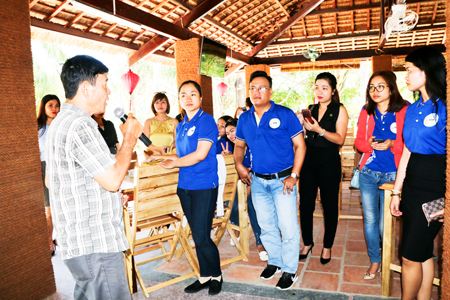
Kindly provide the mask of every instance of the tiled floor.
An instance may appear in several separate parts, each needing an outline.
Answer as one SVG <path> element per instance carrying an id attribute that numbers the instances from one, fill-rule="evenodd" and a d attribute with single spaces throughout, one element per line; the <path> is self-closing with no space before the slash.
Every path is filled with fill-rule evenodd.
<path id="1" fill-rule="evenodd" d="M 332 261 L 326 265 L 322 265 L 319 260 L 323 244 L 324 225 L 322 217 L 314 217 L 314 231 L 315 245 L 311 254 L 306 260 L 299 263 L 297 273 L 299 277 L 293 289 L 286 291 L 280 291 L 274 288 L 280 275 L 276 275 L 272 280 L 264 281 L 258 277 L 267 263 L 260 261 L 253 236 L 251 238 L 251 246 L 247 261 L 238 261 L 223 267 L 224 285 L 224 291 L 217 299 L 299 299 L 301 294 L 308 299 L 381 299 L 381 280 L 379 275 L 373 280 L 369 281 L 362 279 L 369 265 L 369 258 L 364 237 L 363 220 L 359 219 L 343 219 L 339 220 L 335 243 L 332 249 Z M 187 261 L 182 257 L 181 259 L 173 258 L 172 262 L 165 262 L 161 260 L 140 268 L 142 276 L 149 285 L 186 273 L 190 271 Z M 196 298 L 182 292 L 183 287 L 194 280 L 193 278 L 176 285 L 158 290 L 149 296 L 155 299 L 207 299 L 207 292 L 198 293 Z M 229 236 L 225 235 L 219 247 L 221 259 L 225 260 L 238 254 L 236 247 L 229 244 Z M 359 205 L 346 205 L 342 207 L 341 215 L 361 216 L 363 208 Z M 399 298 L 401 294 L 400 275 L 395 272 L 393 298 Z M 58 289 L 64 296 L 47 299 L 71 299 L 70 293 L 62 293 L 60 288 L 64 284 L 57 280 Z M 359 191 L 353 191 L 352 201 L 359 202 Z M 344 189 L 343 194 L 344 203 L 349 201 L 349 191 Z M 439 299 L 438 288 L 434 286 L 432 299 Z M 144 299 L 141 290 L 138 294 L 134 295 L 133 299 Z M 315 212 L 320 213 L 321 209 L 319 203 Z M 55 268 L 62 268 L 54 260 Z M 362 295 L 373 296 L 367 298 Z M 436 253 L 440 252 L 437 246 Z M 439 273 L 438 267 L 436 273 Z"/>

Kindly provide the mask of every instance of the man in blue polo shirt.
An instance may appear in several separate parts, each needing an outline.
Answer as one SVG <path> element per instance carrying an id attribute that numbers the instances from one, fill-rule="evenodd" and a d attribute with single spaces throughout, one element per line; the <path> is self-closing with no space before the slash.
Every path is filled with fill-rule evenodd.
<path id="1" fill-rule="evenodd" d="M 271 100 L 272 92 L 272 78 L 262 71 L 255 71 L 250 78 L 250 96 L 254 106 L 240 116 L 237 127 L 234 157 L 236 164 L 236 168 L 242 181 L 247 184 L 251 184 L 251 193 L 259 224 L 261 228 L 261 240 L 269 256 L 268 264 L 262 273 L 261 278 L 265 280 L 271 279 L 276 273 L 282 271 L 282 275 L 276 286 L 278 289 L 285 290 L 291 288 L 298 278 L 296 272 L 298 267 L 300 235 L 297 214 L 297 180 L 305 156 L 306 148 L 303 136 L 303 129 L 298 119 L 292 110 L 276 104 Z M 243 165 L 243 160 L 246 146 L 248 146 L 252 154 L 252 169 L 251 175 Z"/>

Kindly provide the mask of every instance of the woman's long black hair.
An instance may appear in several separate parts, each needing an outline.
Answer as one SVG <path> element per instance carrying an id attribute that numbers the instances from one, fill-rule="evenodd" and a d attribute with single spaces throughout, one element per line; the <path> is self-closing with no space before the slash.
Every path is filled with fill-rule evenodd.
<path id="1" fill-rule="evenodd" d="M 373 78 L 377 76 L 382 77 L 386 82 L 388 88 L 389 86 L 390 94 L 388 112 L 397 112 L 401 110 L 405 106 L 405 102 L 400 93 L 397 86 L 396 81 L 396 75 L 390 71 L 385 70 L 381 71 L 376 71 L 370 78 L 367 85 L 366 92 L 366 110 L 369 115 L 371 114 L 374 115 L 375 113 L 376 103 L 372 99 L 369 92 L 370 84 Z"/>
<path id="2" fill-rule="evenodd" d="M 59 99 L 56 95 L 48 94 L 42 98 L 40 105 L 38 116 L 37 115 L 38 130 L 42 129 L 44 126 L 44 128 L 40 134 L 41 137 L 44 133 L 45 131 L 45 127 L 47 120 L 47 116 L 45 112 L 45 106 L 49 101 L 53 100 L 57 100 L 59 106 L 61 106 L 60 100 Z"/>
<path id="3" fill-rule="evenodd" d="M 426 80 L 425 87 L 429 97 L 435 105 L 438 98 L 444 103 L 446 103 L 447 88 L 446 77 L 446 61 L 442 53 L 436 49 L 430 46 L 424 46 L 413 51 L 405 57 L 405 61 L 413 63 L 416 67 L 425 72 Z"/>

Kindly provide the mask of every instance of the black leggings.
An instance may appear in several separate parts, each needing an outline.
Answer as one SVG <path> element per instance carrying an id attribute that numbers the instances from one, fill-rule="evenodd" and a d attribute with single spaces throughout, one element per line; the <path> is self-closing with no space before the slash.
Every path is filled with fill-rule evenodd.
<path id="1" fill-rule="evenodd" d="M 339 190 L 341 178 L 341 162 L 338 148 L 320 148 L 308 147 L 306 154 L 304 163 L 300 175 L 300 222 L 304 245 L 308 246 L 313 243 L 313 215 L 315 208 L 318 188 L 320 187 L 320 195 L 323 211 L 325 227 L 325 231 L 323 243 L 325 248 L 331 248 L 333 245 L 337 227 L 339 210 Z"/>
<path id="2" fill-rule="evenodd" d="M 200 270 L 200 275 L 203 277 L 216 277 L 221 275 L 220 260 L 219 253 L 217 247 L 210 237 L 211 230 L 216 204 L 218 192 L 217 186 L 216 188 L 200 190 L 188 190 L 177 188 L 177 194 L 180 199 L 182 207 L 190 226 L 196 249 Z"/>

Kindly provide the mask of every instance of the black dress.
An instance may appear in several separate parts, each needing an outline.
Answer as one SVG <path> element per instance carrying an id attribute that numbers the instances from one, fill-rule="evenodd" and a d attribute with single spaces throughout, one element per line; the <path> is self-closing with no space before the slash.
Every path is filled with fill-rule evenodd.
<path id="1" fill-rule="evenodd" d="M 101 134 L 105 140 L 110 150 L 111 154 L 117 154 L 117 149 L 116 145 L 118 142 L 118 140 L 114 125 L 111 121 L 108 121 L 104 119 L 102 119 L 104 127 L 104 131 L 101 127 L 98 127 L 99 130 Z"/>
<path id="2" fill-rule="evenodd" d="M 304 244 L 307 246 L 311 245 L 313 241 L 313 213 L 315 209 L 315 203 L 318 188 L 320 187 L 320 192 L 325 224 L 324 245 L 325 248 L 331 248 L 333 245 L 337 227 L 339 207 L 339 192 L 341 177 L 341 162 L 339 150 L 340 145 L 333 143 L 313 132 L 306 132 L 305 136 L 307 149 L 304 162 L 300 174 L 300 221 Z M 322 128 L 329 132 L 336 132 L 336 123 L 339 115 L 341 103 L 331 102 L 319 123 Z M 319 104 L 310 106 L 312 116 L 318 121 Z"/>

